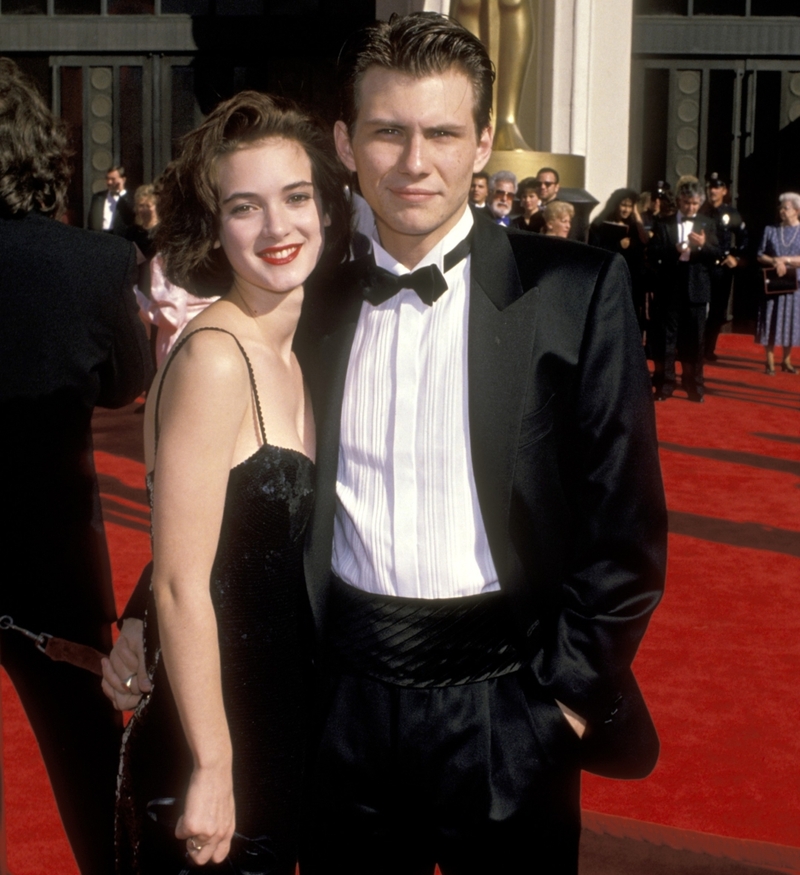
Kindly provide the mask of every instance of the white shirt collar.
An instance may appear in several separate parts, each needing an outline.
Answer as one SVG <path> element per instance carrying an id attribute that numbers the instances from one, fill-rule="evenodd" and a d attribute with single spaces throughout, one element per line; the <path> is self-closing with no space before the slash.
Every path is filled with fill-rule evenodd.
<path id="1" fill-rule="evenodd" d="M 444 275 L 444 257 L 462 241 L 467 237 L 474 224 L 474 218 L 471 211 L 467 205 L 462 216 L 456 224 L 420 261 L 413 270 L 432 264 L 436 264 Z M 400 263 L 381 246 L 376 228 L 372 235 L 373 245 L 373 251 L 376 265 L 388 270 L 396 275 L 400 275 L 412 272 Z"/>

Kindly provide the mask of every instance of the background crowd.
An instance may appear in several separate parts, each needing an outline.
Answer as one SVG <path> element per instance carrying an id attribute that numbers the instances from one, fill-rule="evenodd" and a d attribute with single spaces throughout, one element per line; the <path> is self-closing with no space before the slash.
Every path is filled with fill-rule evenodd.
<path id="1" fill-rule="evenodd" d="M 731 203 L 728 181 L 720 174 L 712 171 L 703 185 L 691 175 L 679 179 L 674 191 L 663 179 L 643 194 L 627 188 L 615 191 L 588 229 L 588 243 L 621 254 L 629 267 L 633 302 L 648 355 L 654 361 L 654 400 L 663 402 L 672 396 L 677 386 L 676 359 L 681 362 L 681 385 L 691 402 L 703 403 L 705 394 L 703 363 L 715 360 L 718 335 L 729 320 L 734 279 L 742 278 L 747 270 L 759 270 L 758 282 L 765 288 L 759 305 L 755 340 L 765 347 L 765 374 L 775 375 L 774 346 L 782 346 L 781 370 L 796 374 L 791 358 L 792 348 L 800 343 L 800 305 L 796 269 L 800 261 L 800 195 L 790 192 L 779 196 L 779 224 L 767 227 L 758 247 L 740 213 Z M 502 169 L 491 176 L 480 172 L 473 177 L 470 199 L 476 213 L 504 227 L 559 237 L 575 237 L 573 205 L 559 198 L 560 180 L 556 169 L 544 166 L 535 176 L 518 181 L 514 173 Z"/>

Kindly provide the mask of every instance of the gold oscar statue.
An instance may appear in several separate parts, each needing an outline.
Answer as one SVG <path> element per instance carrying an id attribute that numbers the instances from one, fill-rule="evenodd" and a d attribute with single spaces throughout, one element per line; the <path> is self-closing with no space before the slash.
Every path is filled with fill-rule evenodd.
<path id="1" fill-rule="evenodd" d="M 533 40 L 533 23 L 529 0 L 454 0 L 454 17 L 464 26 L 485 43 L 496 66 L 497 76 L 495 87 L 494 104 L 496 108 L 494 149 L 505 151 L 530 149 L 519 129 L 517 122 L 524 77 L 530 57 Z"/>
<path id="2" fill-rule="evenodd" d="M 518 123 L 524 79 L 531 57 L 534 38 L 534 15 L 532 4 L 538 5 L 537 0 L 451 0 L 450 14 L 485 44 L 497 71 L 494 93 L 495 127 L 493 154 L 486 170 L 491 173 L 501 169 L 511 170 L 520 178 L 534 176 L 541 167 L 553 167 L 559 171 L 562 186 L 583 188 L 585 162 L 584 157 L 532 151 L 521 132 Z"/>

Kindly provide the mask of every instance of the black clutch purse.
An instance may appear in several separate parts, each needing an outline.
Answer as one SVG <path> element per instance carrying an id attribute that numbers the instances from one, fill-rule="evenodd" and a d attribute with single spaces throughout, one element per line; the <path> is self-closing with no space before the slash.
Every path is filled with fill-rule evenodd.
<path id="1" fill-rule="evenodd" d="M 763 268 L 764 282 L 764 291 L 765 295 L 770 296 L 793 293 L 798 290 L 797 268 L 793 267 L 788 267 L 784 276 L 779 277 L 775 268 Z"/>

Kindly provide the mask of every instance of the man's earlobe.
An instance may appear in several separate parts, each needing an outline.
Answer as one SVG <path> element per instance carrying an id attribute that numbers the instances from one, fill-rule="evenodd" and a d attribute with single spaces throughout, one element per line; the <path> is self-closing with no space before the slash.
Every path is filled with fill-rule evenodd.
<path id="1" fill-rule="evenodd" d="M 351 172 L 355 172 L 356 168 L 349 133 L 346 124 L 340 120 L 335 123 L 334 130 L 334 137 L 337 153 L 341 161 Z"/>

